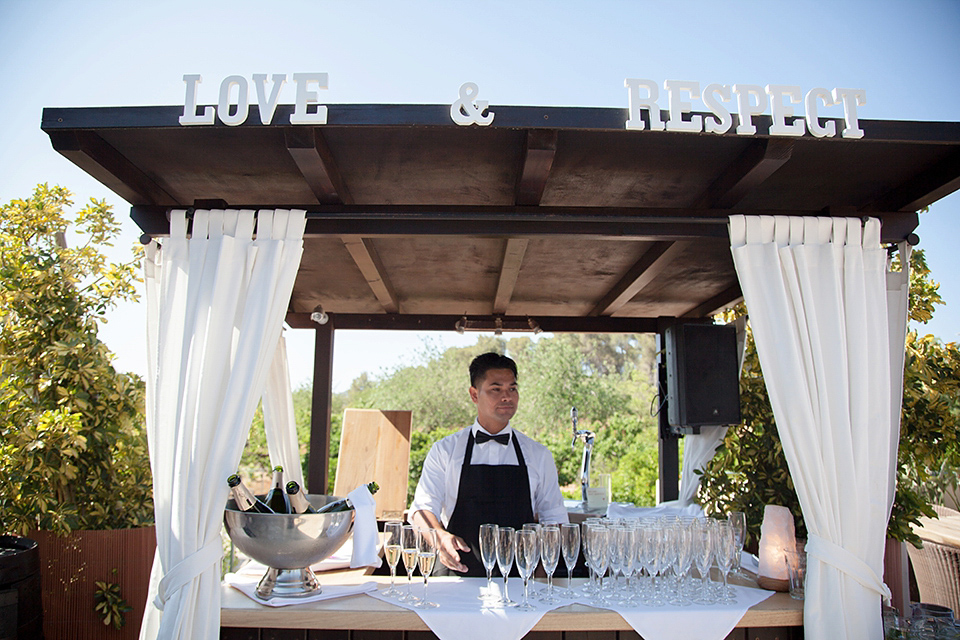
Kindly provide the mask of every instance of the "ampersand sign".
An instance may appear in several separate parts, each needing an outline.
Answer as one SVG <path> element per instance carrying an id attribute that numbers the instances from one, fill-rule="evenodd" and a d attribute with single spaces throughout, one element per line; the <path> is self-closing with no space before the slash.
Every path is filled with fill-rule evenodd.
<path id="1" fill-rule="evenodd" d="M 452 119 L 456 124 L 464 126 L 475 124 L 482 126 L 490 125 L 494 118 L 494 113 L 483 114 L 487 109 L 489 101 L 474 100 L 478 93 L 478 86 L 472 82 L 465 82 L 459 89 L 459 98 L 451 105 L 450 114 Z"/>

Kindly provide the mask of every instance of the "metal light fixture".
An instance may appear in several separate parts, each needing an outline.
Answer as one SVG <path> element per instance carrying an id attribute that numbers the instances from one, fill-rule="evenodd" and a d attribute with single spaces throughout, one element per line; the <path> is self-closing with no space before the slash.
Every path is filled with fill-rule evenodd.
<path id="1" fill-rule="evenodd" d="M 532 332 L 538 335 L 542 330 L 537 322 L 531 318 L 522 319 L 512 318 L 506 318 L 500 314 L 485 318 L 475 318 L 471 319 L 464 315 L 455 324 L 454 329 L 461 334 L 467 331 L 485 332 L 492 331 L 496 335 L 500 335 L 504 332 Z"/>
<path id="2" fill-rule="evenodd" d="M 310 320 L 320 325 L 324 325 L 328 322 L 329 318 L 327 314 L 323 311 L 322 307 L 319 303 L 310 315 Z"/>

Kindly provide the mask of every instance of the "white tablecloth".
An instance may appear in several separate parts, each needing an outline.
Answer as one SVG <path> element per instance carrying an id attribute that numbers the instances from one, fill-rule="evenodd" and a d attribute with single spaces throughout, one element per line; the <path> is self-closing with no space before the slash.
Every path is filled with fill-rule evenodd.
<path id="1" fill-rule="evenodd" d="M 575 599 L 562 599 L 559 603 L 550 605 L 541 603 L 532 595 L 527 602 L 537 608 L 532 611 L 518 611 L 514 608 L 497 606 L 485 608 L 479 597 L 486 588 L 487 578 L 437 577 L 431 579 L 427 595 L 430 600 L 440 605 L 434 609 L 421 609 L 409 604 L 400 602 L 396 598 L 384 597 L 379 591 L 368 594 L 379 599 L 414 611 L 440 640 L 501 640 L 518 639 L 527 634 L 548 611 L 574 603 Z M 510 578 L 508 587 L 511 600 L 521 602 L 523 598 L 523 584 L 521 578 Z M 414 581 L 413 594 L 419 597 L 423 595 L 422 579 Z M 502 578 L 495 578 L 493 582 L 497 595 L 502 587 Z M 538 585 L 537 589 L 545 589 L 545 585 Z M 531 592 L 535 586 L 531 583 Z"/>
<path id="2" fill-rule="evenodd" d="M 441 605 L 433 609 L 419 609 L 373 591 L 367 595 L 415 611 L 423 622 L 442 640 L 508 640 L 521 638 L 533 628 L 544 614 L 553 609 L 578 602 L 590 606 L 614 610 L 646 640 L 723 640 L 736 625 L 749 608 L 769 597 L 774 592 L 734 585 L 738 601 L 733 605 L 645 607 L 598 606 L 585 597 L 564 599 L 558 604 L 544 605 L 531 596 L 530 602 L 537 607 L 533 612 L 517 611 L 513 608 L 483 608 L 478 596 L 486 586 L 486 578 L 437 577 L 430 580 L 429 599 Z M 522 580 L 511 577 L 509 584 L 510 598 L 518 602 L 522 597 Z M 415 581 L 413 588 L 414 595 L 421 596 L 423 592 L 422 581 Z M 537 583 L 536 590 L 546 589 L 544 584 Z M 494 585 L 502 584 L 502 580 L 494 579 Z"/>

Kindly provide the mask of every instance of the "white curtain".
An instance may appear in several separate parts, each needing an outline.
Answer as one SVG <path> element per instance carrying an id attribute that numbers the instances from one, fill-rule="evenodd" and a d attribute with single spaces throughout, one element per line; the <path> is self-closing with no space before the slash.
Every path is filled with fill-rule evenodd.
<path id="1" fill-rule="evenodd" d="M 890 331 L 886 282 L 886 253 L 880 244 L 880 221 L 849 218 L 798 218 L 755 216 L 730 217 L 731 247 L 777 426 L 808 530 L 808 569 L 804 610 L 805 637 L 809 640 L 882 638 L 881 597 L 890 593 L 882 582 L 884 541 L 893 493 L 891 464 L 895 461 L 900 391 L 892 381 L 891 363 L 904 347 L 904 336 L 899 326 Z"/>
<path id="2" fill-rule="evenodd" d="M 147 429 L 154 486 L 157 552 L 140 638 L 214 638 L 219 637 L 221 537 L 222 509 L 228 493 L 225 478 L 235 472 L 276 348 L 300 259 L 305 218 L 304 211 L 196 210 L 189 236 L 187 212 L 180 210 L 171 212 L 171 235 L 158 247 L 154 241 L 146 250 L 144 269 L 148 315 Z"/>
<path id="3" fill-rule="evenodd" d="M 728 430 L 728 426 L 701 427 L 699 434 L 688 435 L 684 437 L 684 444 L 680 486 L 676 503 L 680 505 L 688 505 L 692 504 L 700 483 L 701 477 L 699 473 L 713 457 L 717 449 L 722 442 Z M 737 344 L 739 352 L 739 370 L 742 371 L 745 350 L 746 336 L 746 317 L 741 317 L 736 319 L 733 323 L 737 331 Z"/>
<path id="4" fill-rule="evenodd" d="M 281 334 L 270 368 L 262 398 L 264 425 L 271 466 L 283 466 L 285 481 L 295 480 L 306 491 L 303 481 L 302 470 L 293 404 L 285 337 Z"/>

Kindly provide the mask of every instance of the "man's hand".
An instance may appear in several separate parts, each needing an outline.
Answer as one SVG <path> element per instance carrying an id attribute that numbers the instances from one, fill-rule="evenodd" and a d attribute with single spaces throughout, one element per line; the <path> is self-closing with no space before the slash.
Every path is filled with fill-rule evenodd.
<path id="1" fill-rule="evenodd" d="M 469 552 L 470 548 L 463 539 L 447 531 L 438 530 L 439 550 L 439 559 L 443 565 L 454 571 L 461 572 L 465 572 L 469 569 L 460 562 L 460 558 L 459 551 Z"/>

